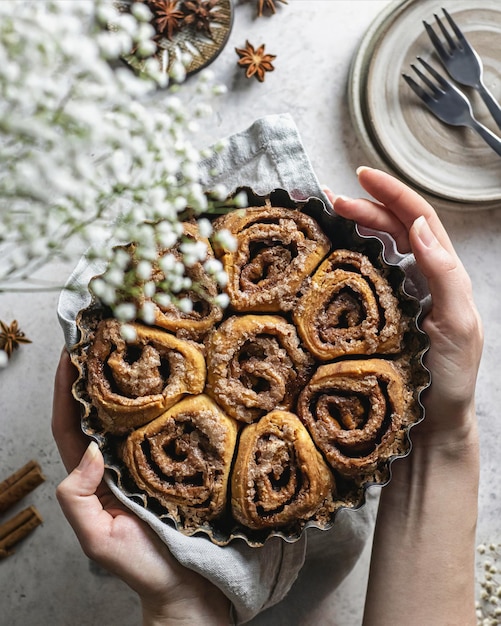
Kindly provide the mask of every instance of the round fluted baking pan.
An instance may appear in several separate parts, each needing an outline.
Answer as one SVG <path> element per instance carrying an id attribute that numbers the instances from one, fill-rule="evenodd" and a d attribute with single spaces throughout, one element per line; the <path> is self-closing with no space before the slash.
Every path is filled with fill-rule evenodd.
<path id="1" fill-rule="evenodd" d="M 416 293 L 417 297 L 408 293 L 415 288 L 417 272 L 412 257 L 400 256 L 391 237 L 385 233 L 371 234 L 367 233 L 361 234 L 354 223 L 332 214 L 319 199 L 315 198 L 299 203 L 292 201 L 288 193 L 282 190 L 277 190 L 265 198 L 254 195 L 251 190 L 246 190 L 249 197 L 249 206 L 263 206 L 267 204 L 294 209 L 300 209 L 315 219 L 325 233 L 329 235 L 333 248 L 343 248 L 363 253 L 376 266 L 384 270 L 402 308 L 410 320 L 410 327 L 402 353 L 408 370 L 406 374 L 413 384 L 413 412 L 407 423 L 399 431 L 399 448 L 374 470 L 352 480 L 336 475 L 338 500 L 325 517 L 290 524 L 283 528 L 252 529 L 236 521 L 228 510 L 220 517 L 196 526 L 185 527 L 182 521 L 171 514 L 159 502 L 137 487 L 121 460 L 120 452 L 124 440 L 113 436 L 102 428 L 92 415 L 94 410 L 88 403 L 82 424 L 84 431 L 98 442 L 104 455 L 110 478 L 128 498 L 144 507 L 153 515 L 187 535 L 203 533 L 215 544 L 224 545 L 237 538 L 243 539 L 251 546 L 261 546 L 269 537 L 277 536 L 289 542 L 297 541 L 306 528 L 313 527 L 325 530 L 334 527 L 337 513 L 341 508 L 358 508 L 364 504 L 366 488 L 373 484 L 385 484 L 390 480 L 392 463 L 395 458 L 406 456 L 411 450 L 410 429 L 424 417 L 424 409 L 420 400 L 422 391 L 430 384 L 429 373 L 423 363 L 423 356 L 428 348 L 428 339 L 419 324 L 423 309 L 421 299 L 424 293 Z M 81 401 L 85 393 L 85 363 L 77 357 L 76 363 L 81 373 L 74 389 L 76 395 Z M 86 334 L 85 328 L 79 350 L 85 350 L 92 336 L 92 329 Z M 388 360 L 398 361 L 402 355 L 391 355 Z M 94 313 L 99 314 L 99 309 L 91 309 L 87 312 L 91 317 Z"/>

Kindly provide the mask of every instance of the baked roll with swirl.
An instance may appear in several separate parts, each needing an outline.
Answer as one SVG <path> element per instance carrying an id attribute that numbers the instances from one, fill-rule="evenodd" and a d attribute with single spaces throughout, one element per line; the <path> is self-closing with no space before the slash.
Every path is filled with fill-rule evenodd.
<path id="1" fill-rule="evenodd" d="M 300 335 L 308 350 L 319 359 L 324 361 L 333 360 L 341 356 L 359 354 L 367 355 L 397 353 L 401 348 L 405 327 L 405 322 L 400 309 L 398 300 L 384 274 L 372 264 L 368 257 L 358 252 L 341 249 L 337 249 L 324 261 L 313 275 L 311 283 L 293 312 L 293 319 Z"/>
<path id="2" fill-rule="evenodd" d="M 232 509 L 234 518 L 247 527 L 254 529 L 280 527 L 297 524 L 314 516 L 329 499 L 332 505 L 332 493 L 335 488 L 334 478 L 321 455 L 316 449 L 308 433 L 296 415 L 289 412 L 275 410 L 255 423 L 244 428 L 241 435 L 231 481 Z"/>
<path id="3" fill-rule="evenodd" d="M 207 391 L 228 414 L 243 422 L 250 423 L 274 409 L 288 410 L 293 406 L 300 390 L 308 379 L 314 361 L 301 347 L 295 328 L 280 316 L 266 315 L 244 315 L 230 317 L 211 333 L 206 342 L 207 352 Z"/>
<path id="4" fill-rule="evenodd" d="M 313 219 L 300 211 L 268 205 L 264 207 L 255 207 L 234 211 L 216 220 L 214 226 L 215 230 L 227 229 L 236 238 L 237 246 L 235 251 L 215 251 L 220 257 L 228 277 L 227 291 L 233 310 L 241 312 L 275 312 L 292 310 L 296 295 L 304 279 L 310 275 L 330 249 L 330 241 Z"/>
<path id="5" fill-rule="evenodd" d="M 191 281 L 191 286 L 177 291 L 178 299 L 187 298 L 192 304 L 192 309 L 188 311 L 183 311 L 172 301 L 163 302 L 159 294 L 162 294 L 162 285 L 166 279 L 164 268 L 164 263 L 168 257 L 171 267 L 174 263 L 183 263 L 183 256 L 180 247 L 180 243 L 198 243 L 205 247 L 207 254 L 207 259 L 214 258 L 213 250 L 208 240 L 200 236 L 197 225 L 189 222 L 183 223 L 184 236 L 181 242 L 171 248 L 160 249 L 158 253 L 158 260 L 154 263 L 152 274 L 148 281 L 151 285 L 155 285 L 155 293 L 150 297 L 141 296 L 136 303 L 138 309 L 146 302 L 153 307 L 154 315 L 154 325 L 164 328 L 180 337 L 199 341 L 218 322 L 222 319 L 223 313 L 222 308 L 213 301 L 219 292 L 215 279 L 204 270 L 204 262 L 198 261 L 184 266 L 184 276 Z M 126 248 L 134 264 L 134 253 L 136 244 L 131 244 Z"/>
<path id="6" fill-rule="evenodd" d="M 197 394 L 203 392 L 206 376 L 206 364 L 201 350 L 194 343 L 180 339 L 164 331 L 136 323 L 131 324 L 136 333 L 136 339 L 127 341 L 122 338 L 119 321 L 109 318 L 99 322 L 86 356 L 87 378 L 87 392 L 96 408 L 99 420 L 107 431 L 114 434 L 124 433 L 155 418 L 187 394 Z"/>
<path id="7" fill-rule="evenodd" d="M 298 415 L 308 430 L 317 446 L 333 469 L 345 476 L 357 477 L 373 471 L 395 454 L 402 451 L 402 443 L 405 427 L 408 423 L 408 404 L 411 396 L 398 365 L 383 359 L 341 361 L 320 366 L 300 395 L 298 402 Z"/>
<path id="8" fill-rule="evenodd" d="M 173 518 L 186 524 L 203 525 L 220 515 L 226 507 L 228 479 L 237 436 L 237 423 L 223 413 L 207 395 L 198 395 L 183 399 L 153 421 L 130 434 L 126 441 L 123 452 L 123 459 L 136 485 L 161 503 Z"/>

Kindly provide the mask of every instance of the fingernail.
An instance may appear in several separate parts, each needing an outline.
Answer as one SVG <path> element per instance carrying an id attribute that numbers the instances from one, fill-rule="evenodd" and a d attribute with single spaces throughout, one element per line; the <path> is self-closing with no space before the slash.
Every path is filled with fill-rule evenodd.
<path id="1" fill-rule="evenodd" d="M 81 470 L 84 469 L 93 462 L 99 450 L 99 447 L 96 441 L 92 440 L 86 450 L 80 462 L 79 467 Z"/>
<path id="2" fill-rule="evenodd" d="M 414 226 L 416 233 L 418 237 L 425 246 L 429 248 L 437 242 L 437 240 L 424 216 L 419 216 L 414 222 Z"/>
<path id="3" fill-rule="evenodd" d="M 357 176 L 359 176 L 363 171 L 367 170 L 371 170 L 374 169 L 369 167 L 369 166 L 362 165 L 357 168 L 356 171 Z"/>
<path id="4" fill-rule="evenodd" d="M 348 197 L 347 196 L 334 194 L 331 189 L 327 186 L 322 186 L 322 189 L 326 194 L 333 205 L 338 199 L 344 200 L 342 201 L 348 201 L 352 199 Z"/>

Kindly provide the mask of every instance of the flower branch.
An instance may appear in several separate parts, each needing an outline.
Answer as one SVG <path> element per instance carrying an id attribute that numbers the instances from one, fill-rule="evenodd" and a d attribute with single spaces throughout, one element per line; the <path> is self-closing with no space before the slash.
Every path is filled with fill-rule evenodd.
<path id="1" fill-rule="evenodd" d="M 151 11 L 144 2 L 131 3 L 129 12 L 119 12 L 111 0 L 84 0 L 75 4 L 47 0 L 31 3 L 16 1 L 0 4 L 0 156 L 0 292 L 9 290 L 14 281 L 29 281 L 45 265 L 57 259 L 73 259 L 87 249 L 89 257 L 110 263 L 116 276 L 121 261 L 114 258 L 118 249 L 112 244 L 136 241 L 138 259 L 151 262 L 160 246 L 174 246 L 183 232 L 181 223 L 188 213 L 196 220 L 203 213 L 224 210 L 223 203 L 207 198 L 198 180 L 202 153 L 193 147 L 191 137 L 197 129 L 197 118 L 212 111 L 206 101 L 215 92 L 225 90 L 213 86 L 208 73 L 200 75 L 198 93 L 204 101 L 187 109 L 172 92 L 158 93 L 173 78 L 164 74 L 153 57 L 147 58 L 140 76 L 120 61 L 133 50 L 146 57 L 156 51 Z M 118 298 L 126 297 L 127 282 L 113 293 Z M 111 307 L 120 304 L 108 298 Z"/>

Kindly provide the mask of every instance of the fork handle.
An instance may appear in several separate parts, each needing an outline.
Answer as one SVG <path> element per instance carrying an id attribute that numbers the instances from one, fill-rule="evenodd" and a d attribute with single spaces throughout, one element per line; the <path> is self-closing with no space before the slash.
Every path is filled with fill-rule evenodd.
<path id="1" fill-rule="evenodd" d="M 494 134 L 490 130 L 475 119 L 472 119 L 471 122 L 470 127 L 478 133 L 484 140 L 497 154 L 501 156 L 501 139 Z"/>
<path id="2" fill-rule="evenodd" d="M 496 123 L 501 130 L 501 108 L 499 104 L 491 93 L 482 82 L 479 83 L 478 90 L 488 109 Z"/>

